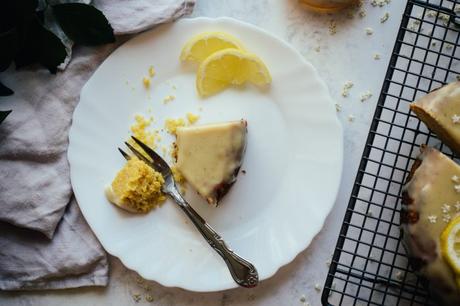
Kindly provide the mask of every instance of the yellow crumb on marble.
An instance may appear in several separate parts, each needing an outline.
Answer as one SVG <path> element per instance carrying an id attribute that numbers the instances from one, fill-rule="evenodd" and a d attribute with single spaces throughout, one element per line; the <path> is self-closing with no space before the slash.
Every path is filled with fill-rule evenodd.
<path id="1" fill-rule="evenodd" d="M 150 89 L 151 81 L 148 77 L 144 77 L 143 79 L 143 83 L 144 87 L 148 89 L 149 87 Z"/>
<path id="2" fill-rule="evenodd" d="M 165 129 L 166 129 L 168 133 L 175 135 L 176 131 L 178 127 L 185 126 L 185 120 L 182 118 L 175 119 L 169 118 L 165 120 Z"/>
<path id="3" fill-rule="evenodd" d="M 122 204 L 139 213 L 145 213 L 158 206 L 165 201 L 165 197 L 161 190 L 165 180 L 161 174 L 150 167 L 145 163 L 135 157 L 132 157 L 118 173 L 113 181 L 111 185 L 114 193 L 119 199 Z"/>
<path id="4" fill-rule="evenodd" d="M 171 95 L 167 95 L 163 100 L 163 103 L 166 104 L 174 100 L 175 100 L 175 96 Z"/>
<path id="5" fill-rule="evenodd" d="M 192 124 L 193 124 L 199 120 L 200 116 L 198 115 L 196 115 L 190 112 L 189 111 L 186 115 L 187 118 L 189 123 Z"/>
<path id="6" fill-rule="evenodd" d="M 159 134 L 149 131 L 148 128 L 153 121 L 153 116 L 148 119 L 143 116 L 139 114 L 135 116 L 135 123 L 132 124 L 130 128 L 132 135 L 150 147 L 154 149 L 156 148 L 156 141 Z M 139 149 L 138 145 L 131 138 L 127 141 L 137 149 Z"/>
<path id="7" fill-rule="evenodd" d="M 149 75 L 150 77 L 154 77 L 156 73 L 156 72 L 153 66 L 150 66 L 148 70 Z"/>

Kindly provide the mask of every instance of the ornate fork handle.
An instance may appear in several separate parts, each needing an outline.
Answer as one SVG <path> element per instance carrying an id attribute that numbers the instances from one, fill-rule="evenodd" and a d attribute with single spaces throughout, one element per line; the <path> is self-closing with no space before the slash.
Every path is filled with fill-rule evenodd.
<path id="1" fill-rule="evenodd" d="M 249 288 L 257 286 L 258 282 L 258 273 L 256 269 L 252 264 L 235 253 L 228 247 L 220 235 L 210 226 L 206 222 L 185 200 L 176 189 L 169 192 L 169 193 L 190 219 L 208 243 L 224 260 L 234 280 L 241 286 Z"/>

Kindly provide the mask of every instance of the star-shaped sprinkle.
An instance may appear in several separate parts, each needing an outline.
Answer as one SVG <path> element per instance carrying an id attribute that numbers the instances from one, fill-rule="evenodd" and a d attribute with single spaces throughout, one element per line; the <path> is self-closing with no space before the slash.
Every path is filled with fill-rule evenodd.
<path id="1" fill-rule="evenodd" d="M 454 188 L 457 193 L 460 193 L 460 185 L 455 185 Z"/>
<path id="2" fill-rule="evenodd" d="M 456 183 L 458 183 L 460 181 L 460 177 L 456 175 L 453 175 L 451 178 L 452 181 Z"/>
<path id="3" fill-rule="evenodd" d="M 451 220 L 451 216 L 448 214 L 444 214 L 443 217 L 443 222 L 447 223 Z"/>
<path id="4" fill-rule="evenodd" d="M 320 292 L 322 288 L 320 284 L 318 283 L 316 283 L 315 286 L 315 290 L 319 292 Z"/>
<path id="5" fill-rule="evenodd" d="M 443 204 L 441 208 L 442 212 L 445 214 L 447 214 L 450 210 L 450 205 L 446 204 Z"/>
<path id="6" fill-rule="evenodd" d="M 434 223 L 433 224 L 437 222 L 437 216 L 433 215 L 431 215 L 427 217 L 430 223 Z"/>
<path id="7" fill-rule="evenodd" d="M 458 114 L 454 114 L 451 118 L 453 123 L 456 124 L 460 123 L 460 116 Z"/>

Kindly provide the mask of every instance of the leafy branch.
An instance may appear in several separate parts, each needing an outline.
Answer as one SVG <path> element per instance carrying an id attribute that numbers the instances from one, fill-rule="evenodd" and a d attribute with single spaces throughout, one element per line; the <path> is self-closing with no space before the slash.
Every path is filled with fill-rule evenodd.
<path id="1" fill-rule="evenodd" d="M 45 13 L 51 13 L 65 34 L 76 43 L 91 46 L 115 42 L 113 30 L 108 21 L 101 11 L 90 5 L 79 3 L 66 3 L 40 6 L 38 0 L 1 0 L 0 5 L 0 72 L 7 70 L 13 63 L 17 69 L 34 64 L 40 64 L 49 70 L 52 74 L 56 73 L 59 65 L 63 63 L 67 55 L 65 47 L 61 40 L 45 26 Z M 0 82 L 0 96 L 9 96 L 15 92 Z M 0 113 L 0 123 L 5 119 L 10 111 Z"/>
<path id="2" fill-rule="evenodd" d="M 2 123 L 11 112 L 11 110 L 7 110 L 9 111 L 0 111 L 0 124 Z"/>

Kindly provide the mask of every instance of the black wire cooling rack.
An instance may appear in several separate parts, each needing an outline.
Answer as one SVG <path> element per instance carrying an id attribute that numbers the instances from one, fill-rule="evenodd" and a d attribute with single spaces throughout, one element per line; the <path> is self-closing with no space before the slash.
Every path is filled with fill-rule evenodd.
<path id="1" fill-rule="evenodd" d="M 457 79 L 460 72 L 459 23 L 455 13 L 460 12 L 460 0 L 408 0 L 371 126 L 352 192 L 338 239 L 322 295 L 322 305 L 432 305 L 436 302 L 431 300 L 422 279 L 413 273 L 400 240 L 400 208 L 401 192 L 404 182 L 421 144 L 428 144 L 441 150 L 449 156 L 454 157 L 451 151 L 438 140 L 409 110 L 409 103 L 428 92 Z"/>

